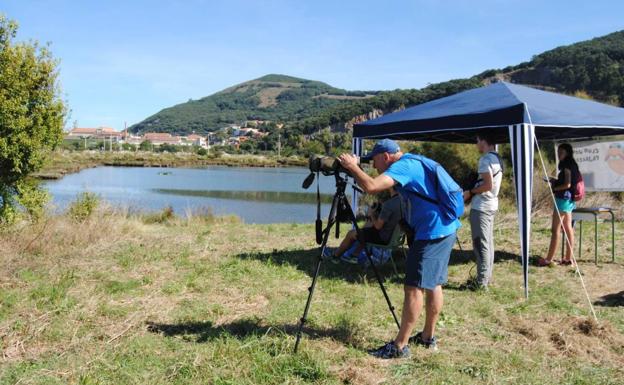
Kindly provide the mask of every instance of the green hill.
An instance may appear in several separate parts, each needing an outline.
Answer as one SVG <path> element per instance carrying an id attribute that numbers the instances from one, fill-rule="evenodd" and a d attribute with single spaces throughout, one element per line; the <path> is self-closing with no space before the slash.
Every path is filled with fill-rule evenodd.
<path id="1" fill-rule="evenodd" d="M 272 74 L 239 84 L 198 100 L 193 100 L 162 110 L 130 128 L 133 132 L 154 131 L 158 132 L 187 133 L 194 131 L 198 133 L 205 133 L 233 123 L 239 123 L 246 120 L 265 120 L 277 122 L 289 122 L 303 119 L 337 105 L 371 97 L 376 92 L 348 91 L 336 88 L 321 82 L 309 80 L 283 75 Z"/>
<path id="2" fill-rule="evenodd" d="M 618 105 L 624 105 L 624 30 L 601 37 L 567 46 L 560 47 L 543 53 L 534 57 L 530 62 L 505 69 L 509 79 L 515 82 L 550 87 L 558 91 L 572 93 L 583 90 L 596 99 Z"/>
<path id="3" fill-rule="evenodd" d="M 410 89 L 381 92 L 375 97 L 364 100 L 357 100 L 350 103 L 332 107 L 295 123 L 294 127 L 299 132 L 312 132 L 323 127 L 339 125 L 375 110 L 385 113 L 404 107 L 422 103 L 468 89 L 478 87 L 500 79 L 522 84 L 526 84 L 558 92 L 573 94 L 624 107 L 624 31 L 619 31 L 602 37 L 550 50 L 536 56 L 530 61 L 500 69 L 490 69 L 470 78 L 453 80 L 430 85 L 421 89 Z"/>
<path id="4" fill-rule="evenodd" d="M 165 109 L 130 128 L 133 132 L 157 131 L 177 133 L 208 132 L 232 123 L 253 119 L 285 123 L 284 136 L 296 139 L 299 134 L 308 134 L 329 126 L 336 128 L 348 128 L 355 119 L 365 119 L 367 114 L 373 111 L 385 113 L 486 84 L 497 79 L 536 86 L 560 92 L 585 96 L 617 105 L 624 105 L 624 30 L 601 37 L 554 49 L 535 56 L 530 61 L 500 69 L 491 69 L 469 78 L 452 80 L 431 85 L 424 88 L 387 91 L 349 91 L 335 88 L 325 83 L 282 75 L 269 75 L 234 86 L 199 100 L 194 100 Z"/>

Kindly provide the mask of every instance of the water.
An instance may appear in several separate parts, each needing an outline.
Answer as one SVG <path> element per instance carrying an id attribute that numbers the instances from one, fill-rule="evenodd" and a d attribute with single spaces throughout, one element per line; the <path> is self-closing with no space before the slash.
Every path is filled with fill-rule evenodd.
<path id="1" fill-rule="evenodd" d="M 142 211 L 157 211 L 170 205 L 178 215 L 183 215 L 188 212 L 200 212 L 208 207 L 216 215 L 237 215 L 247 223 L 312 223 L 316 218 L 316 182 L 307 190 L 302 189 L 301 183 L 309 173 L 308 169 L 298 168 L 236 168 L 228 167 L 182 168 L 102 167 L 96 167 L 66 176 L 60 180 L 44 181 L 44 187 L 52 194 L 54 206 L 59 210 L 64 210 L 71 201 L 75 200 L 78 194 L 85 191 L 92 192 L 114 205 Z M 335 181 L 333 176 L 320 176 L 320 188 L 323 200 L 321 216 L 325 222 L 329 209 L 329 203 L 335 191 Z M 350 188 L 347 193 L 352 194 Z"/>

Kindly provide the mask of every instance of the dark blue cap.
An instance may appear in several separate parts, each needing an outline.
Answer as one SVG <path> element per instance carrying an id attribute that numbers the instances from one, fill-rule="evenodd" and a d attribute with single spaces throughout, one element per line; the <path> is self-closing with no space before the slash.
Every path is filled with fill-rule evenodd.
<path id="1" fill-rule="evenodd" d="M 373 148 L 371 152 L 361 158 L 362 160 L 366 161 L 370 161 L 375 155 L 387 152 L 387 153 L 394 154 L 400 151 L 399 145 L 394 141 L 390 139 L 382 139 L 377 142 Z"/>

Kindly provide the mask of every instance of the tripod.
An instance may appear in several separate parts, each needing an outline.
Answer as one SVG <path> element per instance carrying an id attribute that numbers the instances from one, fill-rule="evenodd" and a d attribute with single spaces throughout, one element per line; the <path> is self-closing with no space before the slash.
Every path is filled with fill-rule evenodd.
<path id="1" fill-rule="evenodd" d="M 333 198 L 331 208 L 329 213 L 327 227 L 322 230 L 322 241 L 320 249 L 320 254 L 316 266 L 311 285 L 308 289 L 309 293 L 302 318 L 301 318 L 296 337 L 294 352 L 297 352 L 304 324 L 305 324 L 322 262 L 324 258 L 323 256 L 332 227 L 336 223 L 336 234 L 338 237 L 339 231 L 339 226 L 337 216 L 338 212 L 342 213 L 347 215 L 349 220 L 357 232 L 357 238 L 361 245 L 365 245 L 361 232 L 356 222 L 355 216 L 345 194 L 345 190 L 347 185 L 347 176 L 341 176 L 337 170 L 335 174 L 336 186 L 336 192 Z M 387 293 L 380 275 L 371 257 L 371 253 L 368 249 L 366 252 L 369 263 L 373 270 L 395 322 L 400 330 L 400 324 L 394 310 L 394 308 Z"/>

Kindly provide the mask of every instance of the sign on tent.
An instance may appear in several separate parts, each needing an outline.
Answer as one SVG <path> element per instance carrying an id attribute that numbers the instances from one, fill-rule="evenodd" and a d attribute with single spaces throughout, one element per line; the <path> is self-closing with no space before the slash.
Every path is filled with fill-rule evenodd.
<path id="1" fill-rule="evenodd" d="M 583 176 L 585 187 L 587 191 L 624 191 L 624 140 L 616 141 L 597 141 L 575 142 L 569 143 L 572 145 L 575 159 Z"/>

